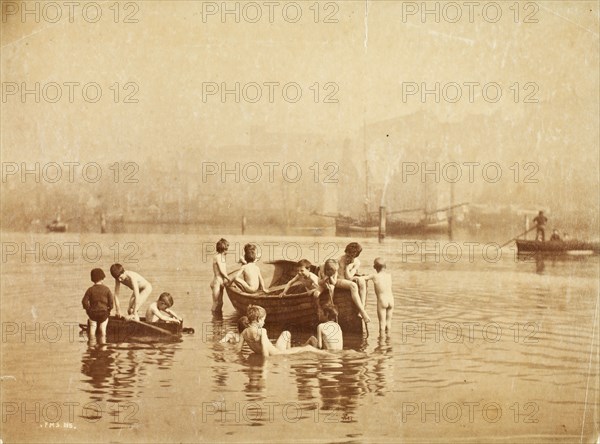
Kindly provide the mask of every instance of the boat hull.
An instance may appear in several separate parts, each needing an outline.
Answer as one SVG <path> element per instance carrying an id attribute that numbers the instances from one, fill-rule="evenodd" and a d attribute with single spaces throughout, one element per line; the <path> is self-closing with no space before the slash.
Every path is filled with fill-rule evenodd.
<path id="1" fill-rule="evenodd" d="M 559 241 L 546 241 L 546 242 L 531 240 L 516 240 L 516 242 L 518 253 L 546 253 L 550 254 L 583 253 L 600 254 L 600 242 L 587 242 L 575 240 Z"/>
<path id="2" fill-rule="evenodd" d="M 124 319 L 110 316 L 107 326 L 107 340 L 114 342 L 126 342 L 138 339 L 148 339 L 160 341 L 164 341 L 177 340 L 181 338 L 183 330 L 182 323 L 159 322 L 153 323 L 145 323 L 145 318 L 140 318 L 141 322 L 131 322 Z M 88 323 L 78 325 L 82 331 L 88 331 Z"/>
<path id="3" fill-rule="evenodd" d="M 303 293 L 304 289 L 292 287 L 286 296 L 280 298 L 281 288 L 269 294 L 260 293 L 254 294 L 245 293 L 232 286 L 227 288 L 227 294 L 232 304 L 240 314 L 245 315 L 248 306 L 252 304 L 263 307 L 267 313 L 266 323 L 292 329 L 313 331 L 319 321 L 315 301 L 311 295 Z M 349 290 L 336 289 L 333 296 L 333 302 L 338 311 L 338 322 L 344 332 L 350 332 L 361 333 L 363 326 L 362 320 L 358 315 L 358 310 L 352 300 Z M 277 261 L 272 263 L 277 268 L 270 287 L 280 287 L 289 281 L 294 275 L 293 270 L 297 264 L 289 261 Z M 329 301 L 329 294 L 325 292 L 319 296 L 319 303 L 323 305 Z"/>

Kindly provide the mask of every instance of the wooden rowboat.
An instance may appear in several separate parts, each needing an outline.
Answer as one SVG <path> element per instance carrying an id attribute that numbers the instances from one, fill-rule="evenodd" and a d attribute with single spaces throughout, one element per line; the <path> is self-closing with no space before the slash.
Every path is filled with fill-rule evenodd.
<path id="1" fill-rule="evenodd" d="M 184 330 L 181 323 L 162 322 L 146 323 L 144 317 L 140 318 L 141 322 L 134 321 L 130 321 L 114 316 L 110 316 L 107 326 L 107 340 L 114 342 L 126 342 L 132 339 L 147 338 L 163 341 L 176 340 L 180 339 Z M 88 332 L 88 323 L 83 324 L 79 324 L 80 330 Z"/>
<path id="2" fill-rule="evenodd" d="M 545 242 L 533 240 L 518 240 L 517 238 L 516 243 L 518 253 L 535 253 L 558 254 L 600 254 L 600 242 L 588 242 L 575 240 L 557 241 L 545 241 Z"/>
<path id="3" fill-rule="evenodd" d="M 266 324 L 302 330 L 313 330 L 319 322 L 316 306 L 312 296 L 306 292 L 303 286 L 293 286 L 285 297 L 280 297 L 284 285 L 296 275 L 296 262 L 280 260 L 268 263 L 275 266 L 274 274 L 270 285 L 271 293 L 267 294 L 261 292 L 254 294 L 249 294 L 242 291 L 234 285 L 227 287 L 227 294 L 233 305 L 239 313 L 245 315 L 248 305 L 257 305 L 263 307 L 267 313 Z M 344 332 L 362 333 L 362 320 L 358 315 L 358 310 L 354 304 L 348 290 L 336 289 L 332 300 L 338 311 L 338 322 Z M 318 300 L 321 305 L 329 301 L 329 293 L 323 292 Z"/>

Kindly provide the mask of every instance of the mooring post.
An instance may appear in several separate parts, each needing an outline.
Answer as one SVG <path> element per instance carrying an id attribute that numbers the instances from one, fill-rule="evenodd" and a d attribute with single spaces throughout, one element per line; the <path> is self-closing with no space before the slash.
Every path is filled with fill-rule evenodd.
<path id="1" fill-rule="evenodd" d="M 378 238 L 380 243 L 382 242 L 385 237 L 386 233 L 386 207 L 382 206 L 380 206 L 379 211 L 379 234 Z"/>
<path id="2" fill-rule="evenodd" d="M 241 234 L 244 235 L 246 230 L 247 220 L 245 215 L 242 216 L 241 225 Z"/>

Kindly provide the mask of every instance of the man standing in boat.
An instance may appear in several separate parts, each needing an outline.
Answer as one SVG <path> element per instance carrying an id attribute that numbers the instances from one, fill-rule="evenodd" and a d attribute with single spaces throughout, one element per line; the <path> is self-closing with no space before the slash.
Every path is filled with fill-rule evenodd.
<path id="1" fill-rule="evenodd" d="M 544 215 L 544 212 L 540 210 L 538 216 L 533 219 L 533 222 L 536 223 L 536 240 L 541 240 L 543 243 L 545 240 L 545 226 L 548 220 Z"/>

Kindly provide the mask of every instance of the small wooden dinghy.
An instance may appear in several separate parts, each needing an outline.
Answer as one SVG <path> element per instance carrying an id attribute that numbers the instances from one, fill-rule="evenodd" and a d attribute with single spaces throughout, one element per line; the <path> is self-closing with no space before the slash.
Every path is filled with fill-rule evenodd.
<path id="1" fill-rule="evenodd" d="M 178 323 L 164 322 L 146 323 L 144 317 L 140 318 L 140 322 L 128 320 L 111 315 L 107 325 L 107 339 L 113 342 L 126 342 L 131 339 L 147 338 L 164 341 L 175 340 L 179 340 L 183 333 L 193 333 L 193 329 L 188 328 L 184 329 L 182 324 Z M 81 330 L 87 332 L 88 330 L 88 323 L 83 324 L 79 324 Z"/>

